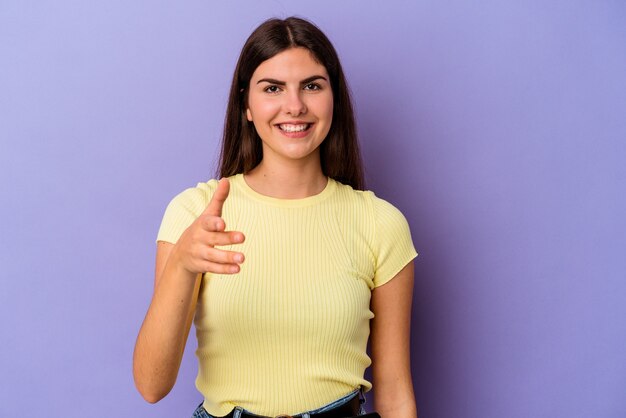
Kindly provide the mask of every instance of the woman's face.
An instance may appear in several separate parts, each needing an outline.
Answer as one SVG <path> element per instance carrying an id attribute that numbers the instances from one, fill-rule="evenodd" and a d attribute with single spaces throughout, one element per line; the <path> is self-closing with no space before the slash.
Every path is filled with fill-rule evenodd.
<path id="1" fill-rule="evenodd" d="M 256 69 L 251 78 L 246 113 L 248 121 L 252 121 L 262 141 L 264 161 L 288 160 L 319 159 L 319 147 L 328 134 L 332 122 L 333 108 L 333 95 L 328 74 L 325 67 L 316 61 L 310 52 L 303 48 L 290 48 L 261 63 Z"/>

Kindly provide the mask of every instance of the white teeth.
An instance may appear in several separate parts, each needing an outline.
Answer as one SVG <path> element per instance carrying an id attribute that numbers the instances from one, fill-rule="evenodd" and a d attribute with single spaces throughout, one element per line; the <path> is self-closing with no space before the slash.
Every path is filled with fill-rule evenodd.
<path id="1" fill-rule="evenodd" d="M 309 124 L 301 124 L 297 125 L 291 124 L 280 124 L 279 126 L 281 130 L 288 132 L 300 132 L 306 130 L 309 126 Z"/>

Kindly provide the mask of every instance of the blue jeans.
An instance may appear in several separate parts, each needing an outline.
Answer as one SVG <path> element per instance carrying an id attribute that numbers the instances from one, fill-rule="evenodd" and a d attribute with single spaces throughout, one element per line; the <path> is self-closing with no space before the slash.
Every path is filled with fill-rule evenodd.
<path id="1" fill-rule="evenodd" d="M 301 413 L 302 418 L 309 418 L 309 414 L 314 413 L 319 413 L 324 412 L 344 404 L 351 400 L 355 396 L 360 396 L 360 389 L 356 389 L 347 395 L 317 409 Z M 209 414 L 203 407 L 202 402 L 193 413 L 192 418 L 220 418 Z M 239 418 L 242 412 L 251 413 L 238 406 L 234 408 L 234 413 L 233 418 Z M 359 415 L 363 415 L 365 412 L 363 405 L 365 405 L 362 398 Z"/>

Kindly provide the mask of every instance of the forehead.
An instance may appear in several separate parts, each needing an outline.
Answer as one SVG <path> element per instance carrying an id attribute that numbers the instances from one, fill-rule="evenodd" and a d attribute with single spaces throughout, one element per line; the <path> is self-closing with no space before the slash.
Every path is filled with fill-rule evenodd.
<path id="1" fill-rule="evenodd" d="M 256 69 L 252 76 L 251 80 L 254 84 L 255 81 L 266 77 L 286 81 L 299 81 L 313 75 L 320 75 L 328 78 L 327 72 L 325 67 L 315 59 L 314 55 L 307 49 L 298 47 L 285 50 L 267 60 L 262 62 Z"/>

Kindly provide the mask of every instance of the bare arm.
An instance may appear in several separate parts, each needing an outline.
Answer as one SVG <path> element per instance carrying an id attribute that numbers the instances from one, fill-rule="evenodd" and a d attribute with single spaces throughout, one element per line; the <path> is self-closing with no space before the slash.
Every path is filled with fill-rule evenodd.
<path id="1" fill-rule="evenodd" d="M 172 262 L 168 267 L 167 262 L 174 246 L 168 243 L 158 242 L 157 249 L 155 283 L 155 289 L 152 300 L 136 341 L 133 362 L 133 372 L 136 386 L 144 398 L 149 402 L 153 403 L 163 398 L 171 389 L 175 383 L 182 358 L 187 337 L 189 332 L 199 285 L 199 280 L 194 278 L 194 274 L 178 268 L 177 263 Z"/>
<path id="2" fill-rule="evenodd" d="M 214 248 L 215 245 L 224 245 L 242 243 L 245 236 L 240 232 L 226 232 L 224 222 L 221 218 L 222 206 L 228 194 L 228 181 L 222 179 L 208 207 L 183 234 L 175 245 L 163 242 L 158 242 L 156 260 L 154 293 L 147 313 L 137 338 L 133 359 L 133 373 L 137 389 L 148 402 L 154 403 L 166 396 L 173 387 L 176 380 L 195 309 L 202 273 L 209 272 L 226 274 L 239 272 L 239 263 L 243 262 L 243 254 Z"/>
<path id="3" fill-rule="evenodd" d="M 385 284 L 373 290 L 371 305 L 375 316 L 372 320 L 371 327 L 371 349 L 373 364 L 373 374 L 374 400 L 376 407 L 382 418 L 417 418 L 417 412 L 413 389 L 410 365 L 410 325 L 414 269 L 412 261 L 391 280 Z"/>

